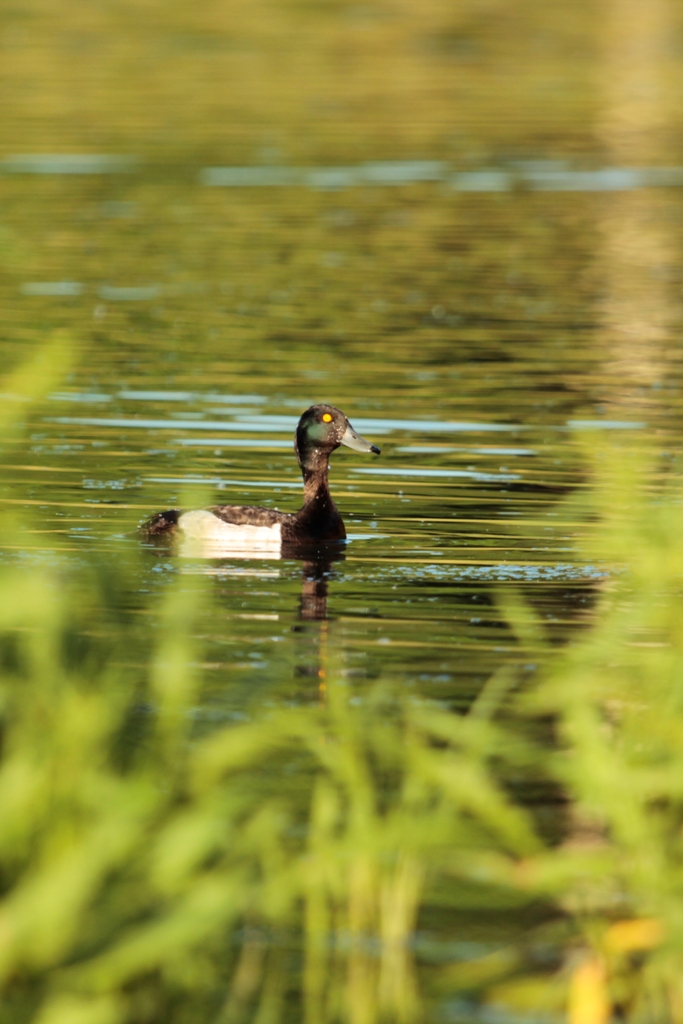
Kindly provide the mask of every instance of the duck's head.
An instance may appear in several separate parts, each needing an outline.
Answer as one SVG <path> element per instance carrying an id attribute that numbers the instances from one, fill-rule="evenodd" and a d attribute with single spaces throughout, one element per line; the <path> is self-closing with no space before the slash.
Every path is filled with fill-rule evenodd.
<path id="1" fill-rule="evenodd" d="M 358 435 L 343 412 L 331 405 L 321 404 L 312 406 L 304 412 L 299 421 L 295 435 L 295 450 L 302 470 L 313 472 L 324 467 L 331 452 L 342 444 L 358 452 L 380 454 L 380 449 Z"/>

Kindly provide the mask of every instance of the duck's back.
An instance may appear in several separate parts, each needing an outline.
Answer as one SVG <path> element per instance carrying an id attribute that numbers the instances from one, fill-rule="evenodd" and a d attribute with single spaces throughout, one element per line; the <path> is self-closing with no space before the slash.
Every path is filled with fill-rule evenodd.
<path id="1" fill-rule="evenodd" d="M 179 530 L 186 532 L 201 521 L 207 524 L 213 522 L 218 528 L 222 525 L 270 529 L 293 519 L 291 515 L 273 510 L 255 506 L 243 506 L 221 505 L 191 512 L 184 512 L 179 509 L 173 509 L 158 513 L 140 525 L 139 530 L 150 537 L 173 534 Z"/>
<path id="2" fill-rule="evenodd" d="M 239 526 L 270 527 L 283 523 L 293 518 L 291 515 L 274 510 L 256 506 L 228 505 L 209 506 L 207 511 L 223 522 Z"/>

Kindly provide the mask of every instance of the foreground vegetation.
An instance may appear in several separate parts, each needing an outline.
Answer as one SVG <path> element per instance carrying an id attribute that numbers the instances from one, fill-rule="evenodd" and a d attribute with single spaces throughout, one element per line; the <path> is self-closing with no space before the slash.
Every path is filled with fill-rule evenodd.
<path id="1" fill-rule="evenodd" d="M 544 679 L 522 685 L 514 667 L 493 676 L 466 715 L 452 714 L 385 683 L 355 692 L 332 643 L 323 666 L 319 701 L 254 713 L 251 720 L 198 732 L 193 711 L 201 697 L 201 644 L 193 638 L 208 597 L 197 577 L 181 576 L 168 589 L 158 616 L 158 645 L 134 673 L 122 667 L 134 641 L 132 624 L 120 610 L 114 569 L 75 572 L 61 564 L 22 566 L 7 561 L 0 571 L 0 628 L 2 744 L 0 763 L 0 1022 L 54 1024 L 350 1022 L 419 1021 L 445 1000 L 452 1020 L 478 1021 L 483 1007 L 577 1024 L 683 1021 L 683 620 L 679 482 L 658 483 L 647 459 L 627 461 L 615 450 L 599 450 L 583 515 L 601 520 L 581 555 L 619 568 L 602 587 L 595 625 L 567 649 L 549 657 Z M 493 913 L 515 911 L 525 923 L 511 940 L 469 957 L 424 956 L 429 922 L 443 922 L 474 906 Z M 35 399 L 63 371 L 64 353 L 59 341 L 4 386 L 3 392 Z M 506 609 L 525 648 L 544 647 L 543 633 L 528 609 L 513 604 Z M 5 402 L 3 433 L 18 429 L 26 402 Z M 106 639 L 93 635 L 94 616 L 109 623 Z M 4 518 L 4 545 L 12 547 L 14 524 Z"/>

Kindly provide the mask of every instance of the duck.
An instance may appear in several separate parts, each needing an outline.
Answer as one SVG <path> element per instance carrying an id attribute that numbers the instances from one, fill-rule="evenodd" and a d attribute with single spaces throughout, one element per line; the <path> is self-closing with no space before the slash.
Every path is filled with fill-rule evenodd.
<path id="1" fill-rule="evenodd" d="M 226 550 L 279 551 L 287 547 L 345 541 L 346 533 L 344 523 L 331 495 L 328 482 L 329 457 L 338 447 L 344 446 L 361 453 L 380 454 L 380 448 L 361 437 L 341 410 L 325 403 L 310 406 L 299 418 L 294 437 L 294 451 L 303 476 L 304 504 L 295 514 L 257 506 L 216 505 L 201 509 L 185 511 L 173 509 L 157 513 L 140 525 L 139 531 L 149 539 L 178 536 L 185 542 L 214 545 Z"/>

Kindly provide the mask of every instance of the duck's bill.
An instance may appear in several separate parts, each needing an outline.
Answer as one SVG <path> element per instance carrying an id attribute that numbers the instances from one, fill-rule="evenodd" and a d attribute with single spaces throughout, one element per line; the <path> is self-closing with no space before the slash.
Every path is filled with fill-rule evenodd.
<path id="1" fill-rule="evenodd" d="M 380 449 L 376 446 L 368 442 L 355 432 L 349 423 L 344 434 L 341 439 L 341 444 L 346 446 L 358 452 L 380 454 Z"/>

